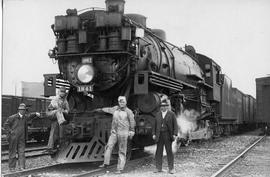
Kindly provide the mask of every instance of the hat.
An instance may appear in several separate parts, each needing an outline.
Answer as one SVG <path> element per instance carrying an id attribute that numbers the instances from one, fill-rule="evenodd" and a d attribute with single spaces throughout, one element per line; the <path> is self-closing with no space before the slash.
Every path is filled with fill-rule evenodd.
<path id="1" fill-rule="evenodd" d="M 61 88 L 60 86 L 60 90 L 59 88 L 60 92 L 66 92 L 66 87 L 62 86 Z"/>
<path id="2" fill-rule="evenodd" d="M 123 100 L 126 102 L 127 102 L 126 99 L 126 97 L 124 96 L 119 96 L 118 99 L 118 101 Z"/>
<path id="3" fill-rule="evenodd" d="M 169 106 L 169 104 L 167 100 L 165 99 L 166 100 L 162 100 L 160 106 Z"/>
<path id="4" fill-rule="evenodd" d="M 23 103 L 21 103 L 18 108 L 18 110 L 25 110 L 26 109 L 26 105 Z"/>

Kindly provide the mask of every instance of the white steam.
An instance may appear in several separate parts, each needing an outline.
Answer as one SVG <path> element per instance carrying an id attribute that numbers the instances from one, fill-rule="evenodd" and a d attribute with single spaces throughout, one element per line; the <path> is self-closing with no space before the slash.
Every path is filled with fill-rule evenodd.
<path id="1" fill-rule="evenodd" d="M 181 115 L 178 115 L 177 117 L 177 121 L 179 129 L 179 131 L 178 135 L 180 138 L 184 138 L 186 139 L 190 133 L 191 132 L 195 131 L 197 127 L 197 118 L 198 118 L 200 114 L 196 111 L 193 109 L 191 110 L 184 110 Z"/>

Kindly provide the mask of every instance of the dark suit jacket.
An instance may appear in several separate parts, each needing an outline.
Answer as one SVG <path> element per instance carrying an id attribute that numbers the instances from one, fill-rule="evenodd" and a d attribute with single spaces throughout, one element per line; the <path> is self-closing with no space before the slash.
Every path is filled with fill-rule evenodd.
<path id="1" fill-rule="evenodd" d="M 19 133 L 17 132 L 19 127 L 24 127 L 25 131 L 25 137 L 27 137 L 28 128 L 27 126 L 27 122 L 36 117 L 36 113 L 25 114 L 22 120 L 24 122 L 22 123 L 19 121 L 20 117 L 18 113 L 7 118 L 6 122 L 4 123 L 4 127 L 8 134 L 7 133 L 8 139 L 12 136 L 15 136 Z"/>
<path id="2" fill-rule="evenodd" d="M 173 135 L 177 135 L 178 133 L 178 127 L 175 114 L 171 111 L 168 110 L 168 111 L 164 119 L 165 119 L 165 126 L 167 126 L 169 135 L 170 136 L 170 140 L 173 141 Z M 161 126 L 162 120 L 162 114 L 160 110 L 156 115 L 156 117 L 154 127 L 152 133 L 154 135 L 156 135 L 156 142 L 158 142 L 160 135 Z"/>

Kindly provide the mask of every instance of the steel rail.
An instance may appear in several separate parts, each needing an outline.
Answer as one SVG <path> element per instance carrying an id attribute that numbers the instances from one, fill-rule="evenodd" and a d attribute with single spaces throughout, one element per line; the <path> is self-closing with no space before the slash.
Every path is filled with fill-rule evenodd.
<path id="1" fill-rule="evenodd" d="M 38 151 L 45 150 L 48 148 L 45 146 L 41 147 L 27 148 L 25 149 L 25 153 Z M 9 151 L 2 151 L 1 156 L 4 156 L 9 154 Z"/>
<path id="2" fill-rule="evenodd" d="M 81 174 L 71 176 L 73 177 L 83 177 L 96 176 L 101 175 L 107 173 L 108 170 L 116 169 L 117 164 L 112 164 L 114 165 L 109 165 L 109 166 L 105 168 L 101 168 L 95 169 L 94 170 L 83 173 Z M 149 156 L 145 156 L 145 157 L 138 158 L 133 160 L 128 161 L 126 165 L 126 166 L 133 165 L 139 162 L 142 162 L 140 161 L 148 158 L 149 158 Z"/>
<path id="3" fill-rule="evenodd" d="M 264 136 L 260 138 L 256 141 L 250 146 L 246 149 L 239 155 L 231 161 L 224 166 L 219 170 L 210 177 L 216 177 L 221 176 L 233 165 L 238 161 L 249 151 L 254 147 L 266 137 L 266 135 L 264 135 Z"/>
<path id="4" fill-rule="evenodd" d="M 25 153 L 25 158 L 28 158 L 26 159 L 37 157 L 49 155 L 49 154 L 48 152 L 44 152 L 44 151 L 46 148 L 45 149 L 35 150 L 29 151 Z M 2 154 L 1 157 L 2 155 L 1 159 L 2 164 L 3 162 L 7 162 L 9 159 L 9 158 L 7 154 L 5 155 L 3 156 Z"/>
<path id="5" fill-rule="evenodd" d="M 58 164 L 40 167 L 29 169 L 12 173 L 4 174 L 1 176 L 6 177 L 26 177 L 31 175 L 35 176 L 37 174 L 46 172 L 51 171 L 58 171 L 55 173 L 61 173 L 65 171 L 70 167 L 67 167 L 74 164 L 67 164 L 63 163 L 65 164 Z M 107 173 L 108 170 L 112 171 L 112 170 L 116 169 L 117 164 L 113 163 L 115 164 L 110 165 L 106 168 L 98 168 L 97 166 L 95 167 L 92 166 L 92 169 L 87 170 L 86 172 L 75 174 L 70 174 L 71 177 L 82 177 L 95 176 L 98 174 L 103 174 Z M 141 156 L 141 155 L 143 154 L 139 154 L 140 156 L 140 157 L 137 158 L 129 161 L 127 162 L 126 166 L 128 166 L 136 164 L 142 160 L 143 160 L 150 157 L 149 154 Z"/>
<path id="6" fill-rule="evenodd" d="M 39 172 L 51 169 L 53 169 L 61 167 L 64 164 L 54 164 L 56 165 L 51 165 L 43 167 L 34 168 L 21 171 L 10 173 L 1 175 L 4 177 L 18 177 L 27 176 L 31 175 L 35 173 L 39 173 Z"/>

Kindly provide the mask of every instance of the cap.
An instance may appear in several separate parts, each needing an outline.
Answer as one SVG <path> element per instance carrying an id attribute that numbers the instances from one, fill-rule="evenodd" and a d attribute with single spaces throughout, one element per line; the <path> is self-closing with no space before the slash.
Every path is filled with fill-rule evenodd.
<path id="1" fill-rule="evenodd" d="M 25 110 L 26 109 L 26 105 L 23 103 L 21 103 L 18 108 L 18 110 Z"/>
<path id="2" fill-rule="evenodd" d="M 165 99 L 166 100 L 162 100 L 160 106 L 169 106 L 169 104 L 167 100 Z"/>
<path id="3" fill-rule="evenodd" d="M 118 101 L 123 100 L 126 102 L 126 97 L 124 96 L 119 96 L 118 99 Z"/>

